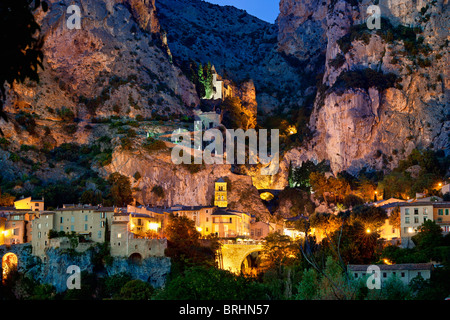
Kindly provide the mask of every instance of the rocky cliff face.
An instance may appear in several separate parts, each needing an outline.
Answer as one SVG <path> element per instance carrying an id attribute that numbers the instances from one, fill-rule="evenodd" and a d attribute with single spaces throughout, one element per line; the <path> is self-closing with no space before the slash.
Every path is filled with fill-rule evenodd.
<path id="1" fill-rule="evenodd" d="M 98 253 L 96 248 L 89 250 L 82 254 L 71 255 L 58 249 L 48 249 L 46 252 L 46 259 L 45 263 L 31 254 L 31 244 L 23 244 L 10 247 L 0 246 L 0 254 L 1 258 L 5 253 L 11 252 L 17 255 L 18 259 L 18 271 L 42 284 L 50 284 L 54 286 L 57 292 L 63 292 L 67 290 L 67 281 L 70 275 L 66 272 L 70 266 L 74 265 L 79 267 L 82 273 L 85 272 L 92 274 L 96 273 L 101 277 L 111 276 L 122 273 L 128 273 L 132 279 L 137 279 L 148 282 L 155 288 L 161 288 L 165 283 L 171 267 L 171 263 L 170 258 L 164 257 L 152 257 L 142 260 L 138 265 L 127 259 L 121 258 L 114 258 L 111 265 L 106 265 L 103 271 L 95 270 L 94 265 L 94 255 Z"/>
<path id="2" fill-rule="evenodd" d="M 258 108 L 264 115 L 281 105 L 285 108 L 291 105 L 300 105 L 304 99 L 303 94 L 307 88 L 301 75 L 304 70 L 290 61 L 280 52 L 276 50 L 277 44 L 277 26 L 260 20 L 243 11 L 230 6 L 223 7 L 199 0 L 157 0 L 156 5 L 162 26 L 167 33 L 168 43 L 175 60 L 181 62 L 191 60 L 205 64 L 211 62 L 221 76 L 234 82 L 238 85 L 251 78 L 255 85 Z"/>
<path id="3" fill-rule="evenodd" d="M 153 113 L 166 114 L 188 114 L 192 106 L 200 102 L 192 83 L 173 65 L 161 39 L 160 28 L 155 9 L 154 1 L 134 0 L 109 1 L 83 1 L 81 8 L 81 29 L 68 30 L 66 23 L 70 16 L 66 11 L 71 1 L 50 1 L 48 13 L 39 13 L 38 18 L 45 36 L 44 59 L 45 70 L 40 73 L 41 81 L 39 85 L 18 85 L 10 92 L 6 110 L 14 115 L 21 111 L 38 114 L 41 119 L 55 120 L 56 116 L 54 112 L 63 106 L 72 110 L 77 118 L 108 117 L 113 115 L 126 116 L 133 118 L 138 115 L 149 118 Z"/>
<path id="4" fill-rule="evenodd" d="M 331 1 L 329 0 L 303 0 L 299 1 L 291 0 L 280 0 L 280 14 L 277 20 L 279 30 L 278 37 L 278 50 L 288 55 L 292 56 L 305 63 L 309 70 L 317 72 L 317 68 L 322 68 L 321 59 L 325 55 L 327 44 L 327 17 L 328 7 Z"/>
<path id="5" fill-rule="evenodd" d="M 312 23 L 320 25 L 326 37 L 326 60 L 321 87 L 318 92 L 310 125 L 316 134 L 305 152 L 307 157 L 319 160 L 328 159 L 334 172 L 345 170 L 356 173 L 362 168 L 368 166 L 379 169 L 392 168 L 416 147 L 427 147 L 449 151 L 449 120 L 448 97 L 449 83 L 445 76 L 448 72 L 448 2 L 442 0 L 429 3 L 421 1 L 379 1 L 383 18 L 380 30 L 369 30 L 365 23 L 367 7 L 372 3 L 368 1 L 351 1 L 337 0 L 328 4 L 311 1 L 281 1 L 282 13 L 279 20 L 281 34 L 279 38 L 281 49 L 293 54 L 300 53 L 305 48 L 302 41 L 307 36 L 314 36 L 309 30 Z M 323 42 L 321 37 L 317 48 L 322 48 Z"/>
<path id="6" fill-rule="evenodd" d="M 137 171 L 141 177 L 137 180 L 132 178 L 133 186 L 137 191 L 134 196 L 139 203 L 156 206 L 163 206 L 184 205 L 188 206 L 203 205 L 214 205 L 214 182 L 220 178 L 228 178 L 230 182 L 228 186 L 228 208 L 249 213 L 265 219 L 270 219 L 270 213 L 261 201 L 257 188 L 253 186 L 251 176 L 238 175 L 231 172 L 231 165 L 201 165 L 193 170 L 187 165 L 177 165 L 173 164 L 170 151 L 153 152 L 149 153 L 139 149 L 129 152 L 117 148 L 113 154 L 112 164 L 104 168 L 106 175 L 114 172 L 118 172 L 129 177 L 133 177 Z M 162 198 L 151 191 L 156 186 L 161 186 L 165 192 Z"/>

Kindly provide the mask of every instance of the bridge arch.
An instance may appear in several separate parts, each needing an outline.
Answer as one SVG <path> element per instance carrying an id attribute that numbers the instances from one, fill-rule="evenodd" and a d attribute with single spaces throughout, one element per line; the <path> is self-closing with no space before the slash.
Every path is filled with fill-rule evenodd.
<path id="1" fill-rule="evenodd" d="M 237 274 L 241 273 L 243 264 L 249 255 L 253 253 L 262 251 L 262 244 L 223 244 L 221 248 L 221 268 L 232 272 Z"/>
<path id="2" fill-rule="evenodd" d="M 141 263 L 142 259 L 142 255 L 140 253 L 136 252 L 132 253 L 129 257 L 129 260 L 134 263 Z"/>

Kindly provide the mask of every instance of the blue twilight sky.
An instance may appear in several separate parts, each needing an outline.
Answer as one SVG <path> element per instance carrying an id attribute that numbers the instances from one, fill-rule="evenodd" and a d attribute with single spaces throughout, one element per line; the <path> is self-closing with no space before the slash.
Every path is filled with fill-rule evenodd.
<path id="1" fill-rule="evenodd" d="M 244 9 L 250 14 L 257 17 L 262 20 L 272 23 L 274 23 L 279 13 L 279 0 L 205 0 L 211 3 L 221 5 L 230 5 L 240 9 Z"/>

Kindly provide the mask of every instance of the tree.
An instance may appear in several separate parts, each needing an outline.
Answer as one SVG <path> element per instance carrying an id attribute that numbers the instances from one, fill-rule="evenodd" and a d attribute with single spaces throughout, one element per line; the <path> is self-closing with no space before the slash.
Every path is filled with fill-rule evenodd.
<path id="1" fill-rule="evenodd" d="M 212 238 L 209 246 L 202 246 L 200 242 L 201 234 L 196 229 L 194 221 L 184 216 L 176 216 L 172 214 L 169 217 L 169 223 L 166 228 L 165 233 L 168 241 L 168 245 L 165 251 L 165 255 L 172 258 L 182 269 L 187 265 L 202 265 L 215 266 L 215 253 L 218 248 L 217 241 Z"/>
<path id="2" fill-rule="evenodd" d="M 433 249 L 443 244 L 443 240 L 442 229 L 437 223 L 432 220 L 426 220 L 418 229 L 418 233 L 412 237 L 413 242 L 415 243 L 418 249 L 429 254 L 429 257 L 432 259 Z"/>
<path id="3" fill-rule="evenodd" d="M 223 111 L 223 123 L 227 128 L 234 129 L 243 129 L 244 131 L 256 127 L 256 118 L 254 114 L 249 110 L 243 106 L 241 100 L 237 97 L 226 98 L 222 105 Z"/>
<path id="4" fill-rule="evenodd" d="M 317 172 L 324 173 L 330 169 L 324 160 L 316 165 L 313 161 L 308 160 L 303 162 L 301 166 L 296 168 L 291 168 L 290 172 L 289 181 L 290 185 L 293 189 L 295 187 L 306 191 L 310 191 L 311 186 L 310 181 L 310 174 L 313 172 Z"/>
<path id="5" fill-rule="evenodd" d="M 5 83 L 12 87 L 16 81 L 22 83 L 27 79 L 37 82 L 39 82 L 38 68 L 43 68 L 43 54 L 42 49 L 44 41 L 44 37 L 40 34 L 40 27 L 36 21 L 32 11 L 37 10 L 40 6 L 46 12 L 48 8 L 47 3 L 39 0 L 2 0 L 0 3 L 0 29 L 6 31 L 0 34 L 0 42 L 2 45 L 0 52 L 0 117 L 7 121 L 7 116 L 3 110 L 3 104 L 6 97 Z M 34 2 L 34 8 L 30 5 Z M 1 135 L 3 133 L 0 128 Z"/>
<path id="6" fill-rule="evenodd" d="M 321 213 L 317 212 L 310 216 L 309 220 L 310 224 L 310 227 L 316 229 L 316 233 L 320 234 L 322 238 L 323 237 L 327 237 L 339 229 L 342 223 L 339 218 L 335 215 L 327 213 Z"/>
<path id="7" fill-rule="evenodd" d="M 282 265 L 288 265 L 293 263 L 298 258 L 300 254 L 298 245 L 294 241 L 293 242 L 289 236 L 283 235 L 277 232 L 269 234 L 265 239 L 262 252 L 262 256 L 261 267 L 266 270 L 272 268 L 278 270 L 280 269 Z"/>
<path id="8" fill-rule="evenodd" d="M 103 199 L 102 194 L 100 190 L 87 190 L 83 192 L 80 198 L 80 203 L 85 204 L 89 204 L 96 205 L 101 204 L 103 203 Z"/>
<path id="9" fill-rule="evenodd" d="M 302 275 L 302 278 L 300 282 L 297 287 L 298 294 L 295 297 L 296 300 L 312 300 L 316 298 L 319 288 L 319 281 L 317 272 L 311 268 L 309 269 L 305 269 Z"/>
<path id="10" fill-rule="evenodd" d="M 401 218 L 400 209 L 398 205 L 397 207 L 393 209 L 389 217 L 389 224 L 396 229 L 400 229 L 401 225 Z"/>
<path id="11" fill-rule="evenodd" d="M 362 205 L 356 207 L 351 211 L 349 216 L 350 220 L 349 222 L 352 223 L 355 221 L 360 221 L 367 231 L 368 228 L 373 231 L 377 230 L 384 224 L 386 219 L 388 218 L 385 210 L 381 208 L 373 206 Z"/>
<path id="12" fill-rule="evenodd" d="M 104 282 L 104 294 L 108 297 L 114 297 L 119 294 L 122 288 L 127 283 L 132 280 L 131 276 L 127 273 L 123 272 L 118 274 L 117 274 L 107 277 Z"/>
<path id="13" fill-rule="evenodd" d="M 358 196 L 353 194 L 349 194 L 344 198 L 343 202 L 344 206 L 348 208 L 356 207 L 356 206 L 364 204 L 364 200 Z"/>
<path id="14" fill-rule="evenodd" d="M 344 271 L 339 263 L 330 256 L 326 258 L 325 266 L 320 266 L 315 262 L 311 261 L 313 268 L 304 271 L 302 279 L 297 287 L 298 293 L 295 298 L 299 300 L 308 300 L 312 299 L 325 300 L 351 300 L 356 298 L 359 287 L 357 282 L 347 276 L 345 268 Z"/>
<path id="15" fill-rule="evenodd" d="M 326 200 L 325 193 L 328 192 L 328 187 L 327 180 L 324 173 L 318 172 L 311 172 L 309 178 L 311 187 L 315 194 L 317 198 L 322 198 L 322 197 Z"/>
<path id="16" fill-rule="evenodd" d="M 111 186 L 111 195 L 115 206 L 123 206 L 128 204 L 132 202 L 133 200 L 131 187 L 131 183 L 129 178 L 120 174 L 116 172 L 112 174 L 108 177 L 108 181 Z"/>
<path id="17" fill-rule="evenodd" d="M 124 300 L 150 300 L 155 290 L 150 284 L 141 280 L 131 280 L 122 287 L 120 291 L 120 298 Z"/>
<path id="18" fill-rule="evenodd" d="M 202 266 L 196 266 L 185 269 L 185 272 L 179 274 L 170 280 L 168 282 L 156 299 L 171 300 L 179 300 L 183 299 L 194 300 L 263 300 L 267 299 L 267 290 L 263 285 L 247 277 L 236 275 L 228 271 Z"/>
<path id="19" fill-rule="evenodd" d="M 0 187 L 0 206 L 13 206 L 15 198 L 15 196 L 13 196 L 7 193 L 2 194 L 1 189 Z"/>

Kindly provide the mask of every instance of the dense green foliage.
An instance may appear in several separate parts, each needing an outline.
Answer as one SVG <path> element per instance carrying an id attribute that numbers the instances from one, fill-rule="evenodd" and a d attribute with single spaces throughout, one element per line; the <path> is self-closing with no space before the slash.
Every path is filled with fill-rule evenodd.
<path id="1" fill-rule="evenodd" d="M 379 189 L 383 190 L 386 199 L 392 197 L 403 199 L 414 198 L 416 193 L 423 193 L 430 195 L 437 195 L 439 191 L 437 187 L 445 176 L 449 167 L 450 161 L 450 157 L 440 152 L 436 152 L 431 150 L 422 150 L 414 149 L 406 159 L 400 161 L 398 167 L 384 177 L 378 184 Z M 412 170 L 416 165 L 418 170 L 415 174 Z"/>
<path id="2" fill-rule="evenodd" d="M 175 276 L 169 281 L 165 288 L 156 297 L 156 299 L 173 300 L 252 300 L 259 300 L 266 299 L 266 290 L 263 285 L 249 278 L 241 276 L 237 276 L 227 271 L 209 267 L 194 266 L 187 269 L 182 273 Z"/>

